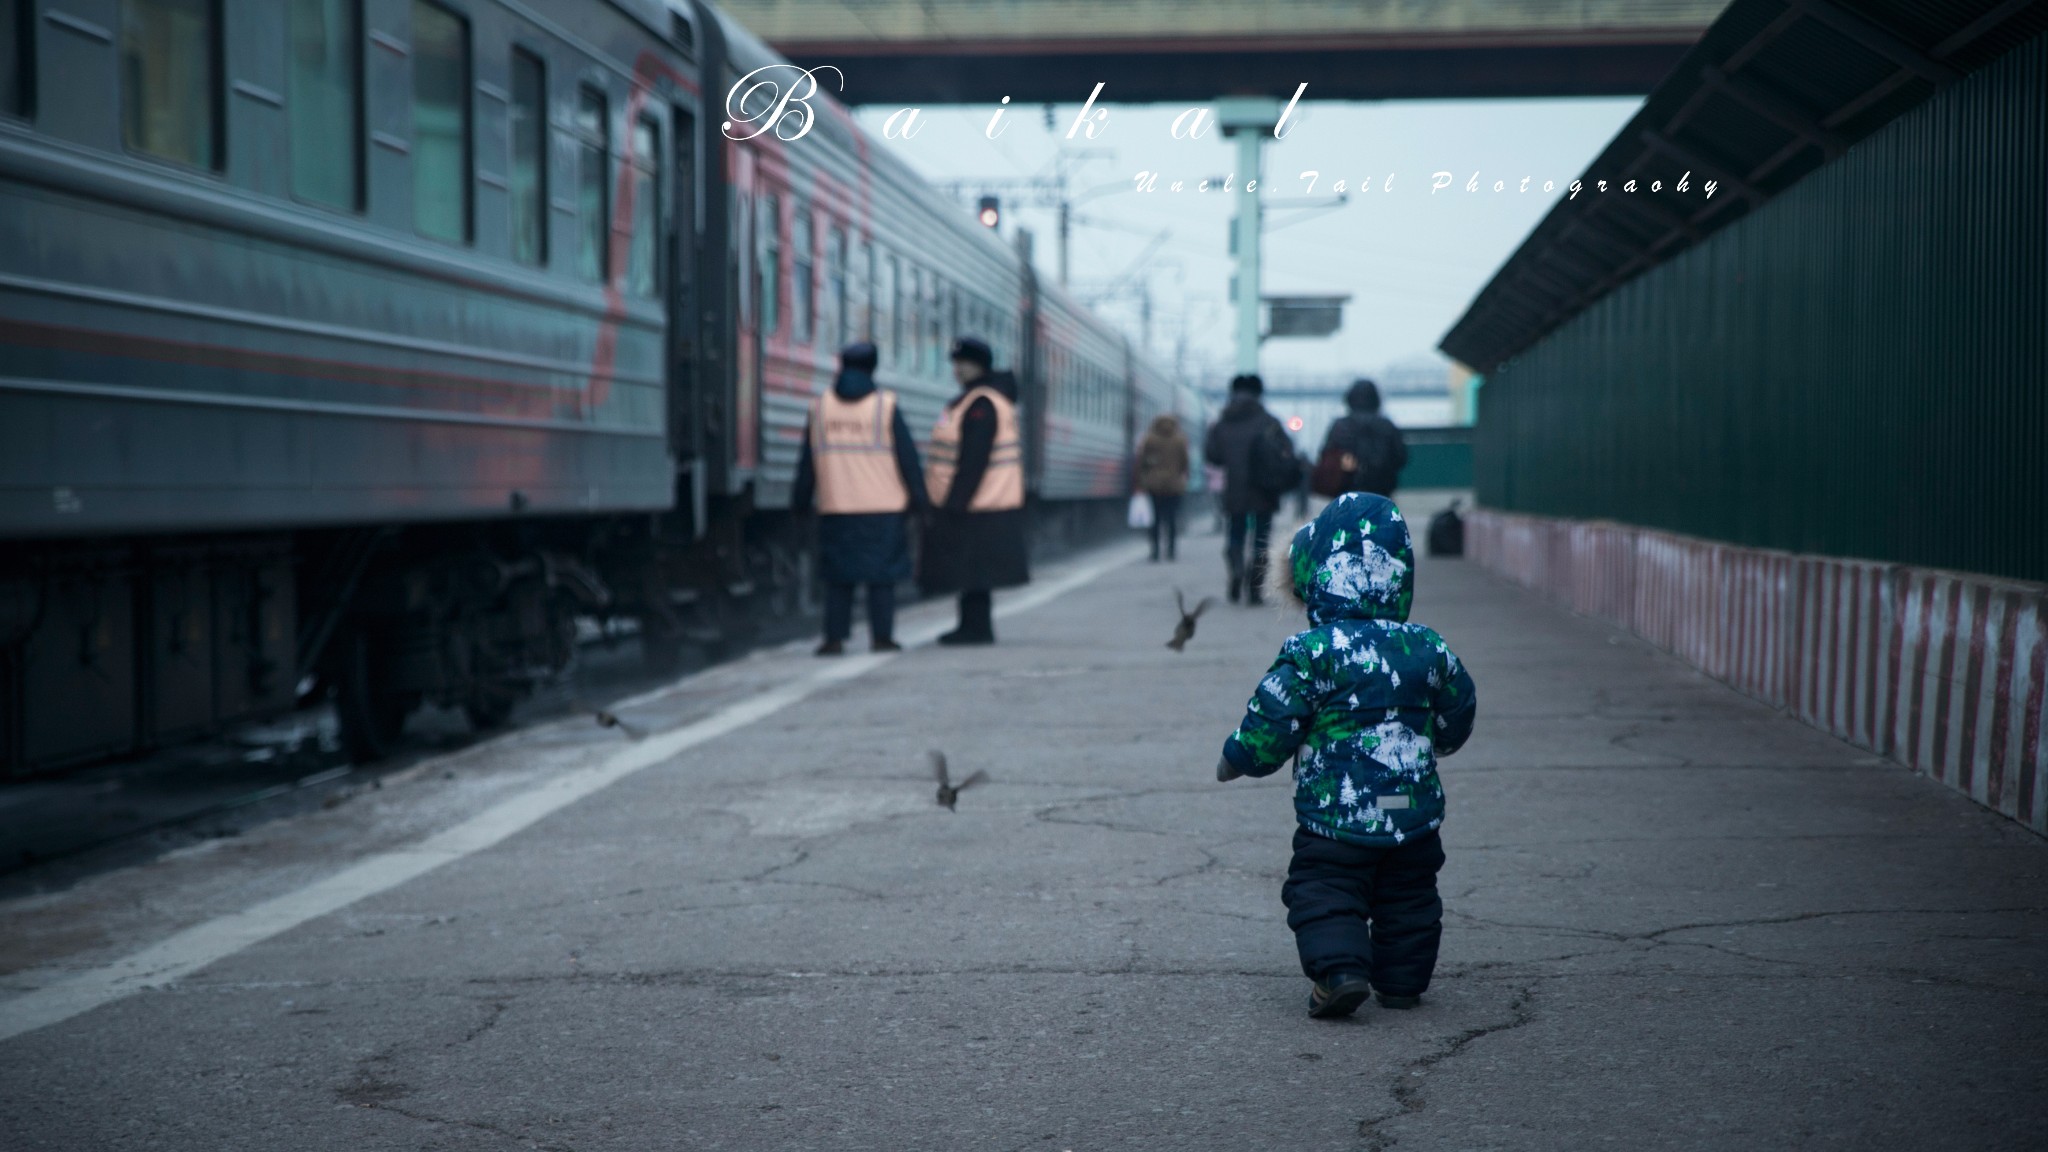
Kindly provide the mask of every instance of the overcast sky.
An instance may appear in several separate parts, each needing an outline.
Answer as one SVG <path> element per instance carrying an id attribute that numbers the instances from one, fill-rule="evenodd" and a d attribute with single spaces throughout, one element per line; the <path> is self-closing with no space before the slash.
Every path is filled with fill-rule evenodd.
<path id="1" fill-rule="evenodd" d="M 1301 170 L 1320 170 L 1319 197 L 1344 178 L 1352 190 L 1348 204 L 1312 216 L 1297 210 L 1268 208 L 1263 293 L 1351 293 L 1342 330 L 1328 339 L 1269 341 L 1261 365 L 1269 378 L 1347 376 L 1429 356 L 1478 290 L 1640 105 L 1639 99 L 1560 99 L 1556 100 L 1302 103 L 1286 139 L 1266 147 L 1264 191 L 1272 198 L 1305 196 Z M 994 105 L 925 109 L 916 139 L 889 144 L 933 181 L 1051 176 L 1060 149 L 1106 153 L 1072 162 L 1076 225 L 1071 242 L 1071 288 L 1088 298 L 1119 282 L 1122 290 L 1096 306 L 1137 335 L 1137 284 L 1149 283 L 1153 302 L 1152 353 L 1169 365 L 1185 340 L 1187 368 L 1200 379 L 1228 369 L 1234 357 L 1227 292 L 1233 264 L 1226 245 L 1235 196 L 1194 191 L 1199 180 L 1232 172 L 1236 146 L 1212 129 L 1203 140 L 1173 140 L 1169 129 L 1186 105 L 1114 105 L 1094 141 L 1064 139 L 1081 108 L 1077 104 L 1054 107 L 1054 129 L 1046 130 L 1042 105 L 1008 109 L 998 140 L 983 136 Z M 1005 200 L 1005 231 L 1018 224 L 1034 231 L 1038 266 L 1049 277 L 1057 269 L 1055 212 Z M 862 108 L 862 123 L 878 136 L 893 107 Z M 1141 169 L 1161 173 L 1157 192 L 1137 193 L 1132 179 Z M 1430 191 L 1438 171 L 1455 173 L 1449 189 Z M 1483 191 L 1464 191 L 1477 170 Z M 1186 180 L 1186 192 L 1167 192 L 1174 179 Z"/>

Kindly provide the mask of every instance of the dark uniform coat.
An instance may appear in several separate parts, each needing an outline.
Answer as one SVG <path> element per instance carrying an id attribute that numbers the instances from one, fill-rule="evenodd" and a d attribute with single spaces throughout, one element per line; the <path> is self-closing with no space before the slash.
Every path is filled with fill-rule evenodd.
<path id="1" fill-rule="evenodd" d="M 867 584 L 894 583 L 912 576 L 906 512 L 819 515 L 818 536 L 821 577 L 829 584 Z M 916 446 L 899 407 L 892 423 L 892 438 L 897 470 L 909 496 L 911 509 L 921 512 L 930 507 Z M 807 423 L 791 497 L 792 511 L 808 512 L 815 502 L 816 476 L 810 428 Z M 856 401 L 877 389 L 869 372 L 842 369 L 832 388 L 842 400 Z"/>
<path id="2" fill-rule="evenodd" d="M 944 503 L 936 508 L 921 552 L 919 582 L 926 593 L 939 594 L 1017 586 L 1029 582 L 1025 508 L 975 512 L 967 510 L 985 475 L 997 433 L 997 416 L 994 404 L 982 397 L 974 401 L 960 417 L 961 437 L 957 470 Z M 1017 381 L 1009 371 L 996 371 L 975 382 L 995 389 L 1015 403 L 1018 395 Z M 966 398 L 965 390 L 948 404 L 951 409 Z"/>

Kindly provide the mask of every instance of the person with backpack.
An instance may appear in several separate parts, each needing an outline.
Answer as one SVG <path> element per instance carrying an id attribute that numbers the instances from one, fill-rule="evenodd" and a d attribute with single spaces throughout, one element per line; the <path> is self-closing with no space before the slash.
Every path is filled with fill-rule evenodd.
<path id="1" fill-rule="evenodd" d="M 1227 566 L 1229 600 L 1254 605 L 1262 603 L 1272 519 L 1282 495 L 1300 483 L 1300 471 L 1292 441 L 1279 421 L 1262 405 L 1263 381 L 1255 374 L 1241 374 L 1230 382 L 1230 399 L 1211 428 L 1205 442 L 1204 459 L 1224 471 L 1224 484 L 1221 502 L 1227 525 L 1225 557 Z"/>
<path id="2" fill-rule="evenodd" d="M 1332 497 L 1356 490 L 1391 497 L 1409 455 L 1400 430 L 1381 411 L 1381 398 L 1373 380 L 1360 378 L 1351 385 L 1346 396 L 1347 414 L 1332 423 L 1312 475 L 1312 487 L 1320 494 Z"/>

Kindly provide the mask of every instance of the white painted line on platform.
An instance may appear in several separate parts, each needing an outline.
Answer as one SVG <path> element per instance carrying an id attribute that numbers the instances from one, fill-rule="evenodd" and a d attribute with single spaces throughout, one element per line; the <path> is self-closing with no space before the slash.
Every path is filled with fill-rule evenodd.
<path id="1" fill-rule="evenodd" d="M 412 846 L 371 856 L 325 879 L 243 910 L 206 921 L 114 962 L 0 1003 L 0 1042 L 63 1021 L 139 991 L 165 985 L 292 928 L 398 886 L 443 865 L 491 847 L 548 816 L 639 771 L 763 719 L 830 686 L 858 678 L 897 657 L 886 655 L 852 655 L 829 663 L 787 685 L 735 703 L 706 718 L 626 746 L 599 763 L 556 776 Z M 1136 550 L 1120 547 L 1055 579 L 998 600 L 996 616 L 1009 617 L 1035 609 L 1135 559 Z M 907 648 L 928 644 L 948 626 L 935 621 L 901 637 Z"/>

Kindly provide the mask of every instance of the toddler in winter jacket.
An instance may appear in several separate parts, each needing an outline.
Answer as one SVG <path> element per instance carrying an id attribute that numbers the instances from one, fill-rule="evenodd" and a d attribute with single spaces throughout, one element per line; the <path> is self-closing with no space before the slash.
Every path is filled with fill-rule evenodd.
<path id="1" fill-rule="evenodd" d="M 1384 1008 L 1412 1008 L 1428 985 L 1437 957 L 1442 911 L 1435 878 L 1445 859 L 1438 834 L 1445 808 L 1435 757 L 1457 751 L 1472 731 L 1476 710 L 1475 686 L 1461 663 L 1435 631 L 1407 620 L 1412 598 L 1413 553 L 1407 525 L 1393 502 L 1375 494 L 1341 495 L 1295 534 L 1291 550 L 1292 586 L 1306 607 L 1310 628 L 1288 638 L 1251 699 L 1241 726 L 1225 741 L 1217 778 L 1270 775 L 1295 757 L 1297 831 L 1283 898 L 1305 973 L 1313 980 L 1309 1011 L 1318 1018 L 1350 1015 L 1375 988 Z"/>

